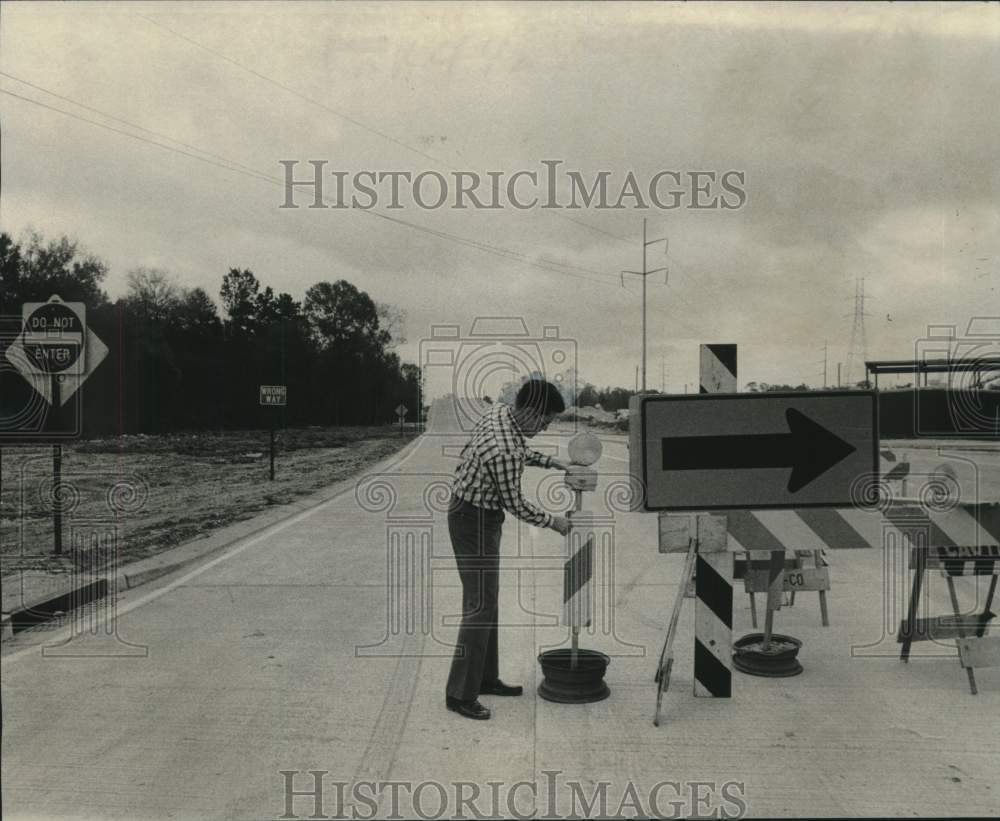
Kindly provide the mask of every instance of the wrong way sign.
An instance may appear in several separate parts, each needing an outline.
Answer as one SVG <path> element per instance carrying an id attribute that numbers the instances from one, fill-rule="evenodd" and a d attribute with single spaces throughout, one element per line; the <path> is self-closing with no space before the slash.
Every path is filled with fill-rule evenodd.
<path id="1" fill-rule="evenodd" d="M 654 396 L 636 396 L 630 406 L 630 471 L 636 483 L 632 509 L 647 511 L 788 508 L 859 505 L 874 502 L 860 489 L 877 478 L 879 464 L 876 397 L 873 392 L 845 391 L 837 392 Z"/>
<path id="2" fill-rule="evenodd" d="M 287 406 L 287 386 L 281 385 L 259 385 L 259 404 L 263 406 Z"/>

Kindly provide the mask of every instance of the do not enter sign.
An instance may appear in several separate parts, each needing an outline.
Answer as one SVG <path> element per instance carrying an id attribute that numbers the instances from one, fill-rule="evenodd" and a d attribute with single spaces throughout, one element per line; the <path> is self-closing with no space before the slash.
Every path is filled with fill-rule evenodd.
<path id="1" fill-rule="evenodd" d="M 25 303 L 22 310 L 23 322 L 22 347 L 33 367 L 39 372 L 47 374 L 81 375 L 85 370 L 84 344 L 86 336 L 85 307 L 84 303 L 65 303 L 54 295 L 47 303 Z"/>

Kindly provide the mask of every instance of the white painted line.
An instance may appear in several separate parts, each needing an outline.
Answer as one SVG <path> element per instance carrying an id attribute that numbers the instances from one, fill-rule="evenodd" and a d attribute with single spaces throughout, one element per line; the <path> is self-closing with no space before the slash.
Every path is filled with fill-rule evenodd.
<path id="1" fill-rule="evenodd" d="M 356 487 L 358 482 L 379 471 L 368 471 L 359 475 L 353 486 L 310 508 L 267 528 L 206 563 L 200 566 L 165 586 L 115 609 L 115 618 L 122 616 L 157 599 L 183 585 L 219 564 L 241 553 L 262 541 L 269 538 L 302 521 L 341 498 Z M 41 651 L 42 647 L 58 643 L 69 638 L 73 632 L 73 625 L 68 625 L 50 635 L 51 641 L 45 645 L 37 644 L 17 650 L 0 658 L 3 663 L 10 663 L 18 660 L 29 653 Z M 405 462 L 410 457 L 420 441 L 420 436 L 412 442 L 412 450 L 397 462 L 390 463 L 387 467 L 395 467 Z"/>

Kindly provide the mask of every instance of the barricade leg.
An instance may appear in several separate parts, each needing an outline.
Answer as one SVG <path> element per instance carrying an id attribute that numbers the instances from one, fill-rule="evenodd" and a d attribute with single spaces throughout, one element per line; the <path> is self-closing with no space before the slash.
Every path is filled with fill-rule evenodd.
<path id="1" fill-rule="evenodd" d="M 956 619 L 956 624 L 959 640 L 965 637 L 964 627 L 962 625 L 962 618 L 953 579 L 949 574 L 946 578 L 949 594 Z M 978 692 L 973 667 L 965 667 L 968 677 L 971 693 L 975 696 Z M 958 657 L 961 665 L 961 656 Z"/>
<path id="2" fill-rule="evenodd" d="M 907 612 L 907 618 L 903 628 L 900 658 L 904 663 L 908 662 L 912 641 L 917 624 L 917 614 L 926 562 L 926 554 L 924 550 L 918 549 L 916 553 L 916 559 L 910 600 Z"/>

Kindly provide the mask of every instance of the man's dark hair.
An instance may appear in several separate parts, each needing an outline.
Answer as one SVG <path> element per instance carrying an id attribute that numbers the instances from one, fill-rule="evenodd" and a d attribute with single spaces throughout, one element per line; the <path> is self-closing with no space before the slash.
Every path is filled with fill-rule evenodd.
<path id="1" fill-rule="evenodd" d="M 533 409 L 543 416 L 560 413 L 565 410 L 565 404 L 559 389 L 551 383 L 540 379 L 532 379 L 525 382 L 518 391 L 515 401 L 515 408 L 520 409 Z"/>

